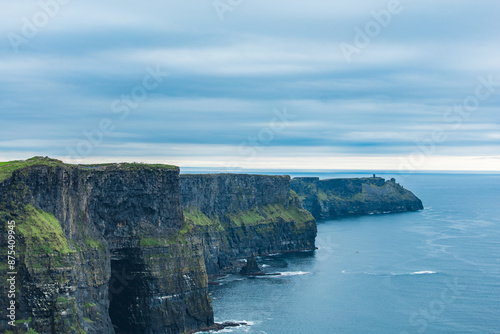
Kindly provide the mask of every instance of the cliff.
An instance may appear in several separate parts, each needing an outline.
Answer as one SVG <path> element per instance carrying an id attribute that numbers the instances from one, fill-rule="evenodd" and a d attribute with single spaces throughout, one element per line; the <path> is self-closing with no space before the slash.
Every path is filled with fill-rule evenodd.
<path id="1" fill-rule="evenodd" d="M 367 214 L 396 212 L 415 211 L 423 209 L 422 202 L 413 193 L 396 183 L 394 179 L 387 181 L 380 177 L 366 178 L 336 179 L 321 180 L 316 177 L 298 177 L 291 180 L 291 188 L 296 192 L 305 208 L 310 211 L 316 219 L 332 218 L 351 215 L 362 215 Z"/>
<path id="2" fill-rule="evenodd" d="M 14 271 L 2 260 L 0 293 L 4 296 L 8 294 L 7 272 L 15 271 L 16 328 L 1 321 L 0 332 L 31 333 L 165 333 L 170 334 L 187 333 L 207 327 L 215 328 L 211 303 L 208 293 L 208 274 L 213 275 L 231 267 L 236 259 L 279 252 L 313 249 L 316 232 L 315 220 L 309 212 L 303 209 L 298 198 L 290 189 L 290 177 L 243 175 L 180 175 L 176 166 L 133 164 L 70 165 L 52 159 L 36 157 L 25 161 L 0 163 L 0 256 L 7 258 L 8 246 L 8 222 L 15 221 L 16 261 Z M 9 298 L 1 298 L 0 303 L 3 318 L 10 302 Z"/>
<path id="3" fill-rule="evenodd" d="M 213 314 L 207 288 L 208 281 L 205 269 L 201 239 L 193 235 L 187 235 L 180 202 L 178 167 L 163 165 L 120 164 L 76 166 L 63 164 L 57 160 L 34 158 L 26 161 L 14 162 L 0 167 L 0 206 L 2 258 L 7 258 L 6 221 L 16 221 L 16 304 L 17 332 L 24 333 L 29 328 L 42 333 L 119 333 L 126 329 L 126 333 L 179 333 L 213 324 Z M 7 307 L 7 286 L 2 282 L 0 303 L 4 320 Z M 2 320 L 0 331 L 14 330 Z M 2 281 L 6 283 L 5 276 L 7 268 L 2 260 Z"/>
<path id="4" fill-rule="evenodd" d="M 196 234 L 202 237 L 205 251 L 205 263 L 208 275 L 215 275 L 231 265 L 233 260 L 244 258 L 254 255 L 265 255 L 273 253 L 297 251 L 315 249 L 316 227 L 315 220 L 309 212 L 303 209 L 298 198 L 290 189 L 290 177 L 236 174 L 187 174 L 180 177 L 181 201 L 186 219 L 195 226 Z"/>
<path id="5" fill-rule="evenodd" d="M 274 176 L 231 174 L 180 175 L 176 166 L 135 164 L 69 165 L 53 159 L 36 157 L 28 160 L 0 163 L 0 256 L 6 260 L 8 251 L 15 250 L 16 262 L 13 269 L 5 261 L 1 261 L 0 307 L 3 319 L 12 299 L 16 304 L 16 328 L 0 321 L 0 331 L 7 333 L 128 333 L 167 334 L 190 333 L 203 328 L 222 328 L 214 324 L 211 301 L 208 295 L 208 275 L 217 275 L 233 268 L 238 259 L 281 252 L 290 252 L 315 249 L 316 221 L 307 208 L 318 218 L 356 214 L 420 210 L 423 204 L 411 193 L 395 183 L 378 178 L 326 180 L 315 178 L 298 178 L 291 180 L 289 176 Z M 4 298 L 9 294 L 8 272 L 15 272 L 15 298 Z M 15 226 L 15 248 L 8 236 L 9 226 Z"/>

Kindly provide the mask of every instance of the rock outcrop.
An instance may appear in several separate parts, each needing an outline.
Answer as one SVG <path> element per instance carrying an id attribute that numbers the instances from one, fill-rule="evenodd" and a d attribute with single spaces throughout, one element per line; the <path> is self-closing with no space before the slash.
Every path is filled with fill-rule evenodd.
<path id="1" fill-rule="evenodd" d="M 291 189 L 296 192 L 305 208 L 310 211 L 317 220 L 322 219 L 339 217 L 343 216 L 399 212 L 411 211 L 415 211 L 423 209 L 422 202 L 411 192 L 401 186 L 393 179 L 387 181 L 380 177 L 364 178 L 336 179 L 321 180 L 317 177 L 298 177 L 291 180 Z"/>
<path id="2" fill-rule="evenodd" d="M 315 220 L 307 210 L 303 209 L 297 196 L 290 189 L 290 177 L 236 174 L 181 174 L 181 201 L 186 219 L 194 224 L 196 232 L 203 240 L 206 267 L 208 275 L 217 275 L 224 269 L 232 266 L 235 259 L 241 259 L 256 255 L 261 256 L 276 253 L 310 250 L 315 249 L 316 225 Z"/>
<path id="3" fill-rule="evenodd" d="M 258 265 L 256 258 L 252 256 L 248 258 L 246 263 L 240 271 L 241 276 L 242 275 L 249 276 L 260 276 L 265 275 L 262 271 Z"/>

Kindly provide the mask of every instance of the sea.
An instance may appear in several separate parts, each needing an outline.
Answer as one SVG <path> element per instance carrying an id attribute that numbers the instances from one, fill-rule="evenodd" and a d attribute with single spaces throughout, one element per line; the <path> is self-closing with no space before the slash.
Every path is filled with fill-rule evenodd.
<path id="1" fill-rule="evenodd" d="M 423 333 L 435 334 L 454 333 L 500 333 L 500 175 L 484 174 L 429 173 L 405 174 L 377 172 L 378 177 L 393 178 L 423 200 L 425 210 L 416 212 L 370 215 L 318 221 L 317 250 L 292 254 L 272 255 L 257 259 L 264 272 L 282 275 L 250 278 L 237 275 L 222 277 L 218 286 L 210 286 L 210 293 L 217 322 L 231 321 L 246 322 L 246 326 L 225 329 L 218 332 L 275 334 L 279 333 L 294 334 L 369 333 L 394 334 Z M 321 178 L 358 177 L 370 177 L 366 172 L 322 172 L 300 173 L 287 172 L 292 176 L 317 176 Z M 261 174 L 281 174 L 274 172 L 261 172 Z"/>

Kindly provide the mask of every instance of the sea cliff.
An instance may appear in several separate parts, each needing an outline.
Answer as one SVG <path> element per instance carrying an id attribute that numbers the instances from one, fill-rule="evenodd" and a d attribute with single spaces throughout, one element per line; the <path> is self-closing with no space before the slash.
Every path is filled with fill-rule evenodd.
<path id="1" fill-rule="evenodd" d="M 126 329 L 128 333 L 181 333 L 213 324 L 213 313 L 207 289 L 208 280 L 205 268 L 201 238 L 184 233 L 186 228 L 180 203 L 179 171 L 177 167 L 162 165 L 120 164 L 75 166 L 51 159 L 36 158 L 0 167 L 0 182 L 1 256 L 6 258 L 6 222 L 12 220 L 16 222 L 16 248 L 17 254 L 16 273 L 16 327 L 10 327 L 2 320 L 0 331 L 10 330 L 17 333 L 25 333 L 28 328 L 40 333 L 119 333 Z M 2 283 L 0 309 L 7 310 L 6 285 Z M 7 268 L 2 268 L 3 277 Z"/>
<path id="2" fill-rule="evenodd" d="M 317 177 L 299 177 L 291 180 L 291 189 L 296 192 L 305 208 L 310 211 L 316 219 L 334 218 L 343 216 L 400 212 L 415 211 L 423 209 L 422 201 L 415 196 L 412 192 L 404 188 L 397 183 L 395 179 L 385 180 L 379 177 L 365 178 L 329 179 L 321 180 Z"/>
<path id="3" fill-rule="evenodd" d="M 16 327 L 1 321 L 0 331 L 20 333 L 92 333 L 188 333 L 214 325 L 213 311 L 208 293 L 208 274 L 215 275 L 234 266 L 235 260 L 254 255 L 313 249 L 316 232 L 315 220 L 309 212 L 303 209 L 298 198 L 290 189 L 290 177 L 223 174 L 219 175 L 179 175 L 179 168 L 174 166 L 134 164 L 70 165 L 52 159 L 36 157 L 31 159 L 0 164 L 0 233 L 1 257 L 7 258 L 7 222 L 16 221 Z M 0 294 L 7 296 L 6 273 L 11 270 L 2 261 Z M 5 320 L 8 298 L 1 298 L 0 305 Z"/>
<path id="4" fill-rule="evenodd" d="M 15 249 L 16 262 L 11 269 L 3 260 L 1 264 L 0 305 L 3 320 L 9 303 L 7 273 L 15 272 L 16 327 L 0 321 L 0 331 L 7 333 L 104 333 L 172 334 L 189 333 L 202 329 L 224 327 L 215 325 L 211 301 L 208 294 L 209 277 L 237 269 L 240 259 L 276 253 L 311 250 L 315 249 L 316 219 L 356 214 L 409 211 L 423 208 L 421 201 L 392 180 L 388 181 L 379 178 L 324 180 L 316 178 L 298 178 L 291 180 L 289 176 L 226 174 L 180 175 L 178 167 L 166 165 L 151 165 L 132 163 L 91 165 L 69 165 L 55 159 L 36 157 L 28 160 L 0 163 L 0 256 L 6 260 L 8 250 Z M 15 247 L 8 248 L 8 226 L 15 226 Z"/>

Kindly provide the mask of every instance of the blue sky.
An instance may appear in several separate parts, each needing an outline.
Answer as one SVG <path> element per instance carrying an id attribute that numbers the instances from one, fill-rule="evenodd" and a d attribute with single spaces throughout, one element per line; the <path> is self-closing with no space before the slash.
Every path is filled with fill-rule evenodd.
<path id="1" fill-rule="evenodd" d="M 491 0 L 477 2 L 456 0 L 430 1 L 332 1 L 194 0 L 180 1 L 164 0 L 133 4 L 116 1 L 43 0 L 29 3 L 2 3 L 0 15 L 0 160 L 24 159 L 36 155 L 46 155 L 70 162 L 138 161 L 172 163 L 183 167 L 260 168 L 435 170 L 500 170 L 500 20 L 500 2 Z"/>

